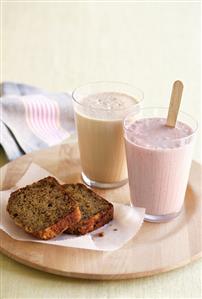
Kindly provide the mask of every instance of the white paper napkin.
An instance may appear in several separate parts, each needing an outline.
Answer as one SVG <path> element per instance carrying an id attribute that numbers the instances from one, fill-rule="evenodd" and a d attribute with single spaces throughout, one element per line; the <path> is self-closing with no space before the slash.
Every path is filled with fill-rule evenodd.
<path id="1" fill-rule="evenodd" d="M 108 224 L 91 233 L 82 236 L 78 236 L 63 234 L 56 238 L 47 241 L 39 240 L 26 233 L 20 228 L 15 225 L 6 210 L 7 202 L 11 192 L 18 188 L 23 187 L 47 176 L 52 175 L 47 171 L 36 164 L 32 163 L 26 172 L 13 189 L 0 192 L 0 209 L 1 213 L 0 224 L 0 228 L 4 231 L 11 237 L 16 240 L 36 242 L 61 246 L 79 248 L 103 251 L 111 251 L 119 249 L 136 235 L 140 228 L 143 222 L 145 211 L 143 208 L 135 208 L 123 204 L 113 203 L 114 207 L 114 219 Z"/>

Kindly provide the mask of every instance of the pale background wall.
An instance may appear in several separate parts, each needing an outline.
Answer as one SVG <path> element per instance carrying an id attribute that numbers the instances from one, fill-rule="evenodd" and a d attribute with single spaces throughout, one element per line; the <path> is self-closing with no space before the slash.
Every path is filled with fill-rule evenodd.
<path id="1" fill-rule="evenodd" d="M 127 82 L 141 88 L 145 95 L 145 105 L 167 105 L 169 100 L 172 82 L 177 79 L 181 79 L 185 86 L 181 109 L 190 113 L 197 119 L 201 119 L 200 84 L 200 3 L 117 3 L 58 3 L 36 3 L 32 2 L 26 3 L 3 2 L 3 59 L 2 63 L 3 79 L 29 83 L 51 91 L 70 91 L 79 85 L 90 81 L 101 80 L 115 80 Z M 200 161 L 200 146 L 198 137 L 194 158 Z"/>
<path id="2" fill-rule="evenodd" d="M 10 80 L 32 84 L 51 91 L 69 91 L 79 85 L 90 81 L 101 80 L 114 80 L 125 81 L 143 89 L 145 96 L 145 105 L 167 105 L 169 100 L 172 82 L 177 79 L 181 79 L 185 86 L 182 108 L 197 118 L 201 119 L 200 68 L 200 3 L 81 3 L 12 3 L 7 1 L 2 4 L 2 39 L 3 51 L 1 68 L 3 80 Z M 28 268 L 0 255 L 0 263 L 5 270 L 4 279 L 11 287 L 6 288 L 6 298 L 88 298 L 140 298 L 195 298 L 201 297 L 201 260 L 178 270 L 148 278 L 116 282 L 91 282 L 58 277 Z M 200 160 L 199 135 L 194 156 L 196 160 Z"/>

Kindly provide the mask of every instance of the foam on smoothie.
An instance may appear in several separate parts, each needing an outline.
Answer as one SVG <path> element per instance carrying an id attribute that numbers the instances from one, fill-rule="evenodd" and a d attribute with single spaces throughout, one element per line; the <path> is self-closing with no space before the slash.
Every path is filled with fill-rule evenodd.
<path id="1" fill-rule="evenodd" d="M 192 128 L 186 124 L 182 122 L 177 121 L 175 128 L 173 128 L 166 126 L 166 118 L 145 118 L 136 121 L 129 126 L 127 130 L 127 139 L 131 142 L 137 145 L 144 147 L 159 149 L 164 148 L 173 148 L 182 146 L 187 143 L 189 143 L 189 139 L 185 137 L 190 136 L 193 132 Z"/>
<path id="2" fill-rule="evenodd" d="M 81 102 L 81 106 L 79 108 L 79 112 L 77 107 L 77 110 L 79 113 L 92 118 L 109 120 L 112 119 L 123 119 L 123 117 L 131 110 L 129 109 L 139 102 L 133 97 L 123 93 L 115 92 L 103 92 L 101 93 L 92 94 L 88 96 L 83 98 Z"/>

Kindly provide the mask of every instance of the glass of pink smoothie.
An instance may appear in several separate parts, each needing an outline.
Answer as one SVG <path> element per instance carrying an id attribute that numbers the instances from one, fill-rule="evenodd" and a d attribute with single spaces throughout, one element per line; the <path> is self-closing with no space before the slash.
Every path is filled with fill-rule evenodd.
<path id="1" fill-rule="evenodd" d="M 145 220 L 153 222 L 161 222 L 170 220 L 174 218 L 181 212 L 184 200 L 189 174 L 192 158 L 193 145 L 197 128 L 197 123 L 190 115 L 180 112 L 178 115 L 178 120 L 174 129 L 166 126 L 167 108 L 143 108 L 138 115 L 131 113 L 126 116 L 124 120 L 124 132 L 129 182 L 131 201 L 132 205 L 146 208 Z"/>

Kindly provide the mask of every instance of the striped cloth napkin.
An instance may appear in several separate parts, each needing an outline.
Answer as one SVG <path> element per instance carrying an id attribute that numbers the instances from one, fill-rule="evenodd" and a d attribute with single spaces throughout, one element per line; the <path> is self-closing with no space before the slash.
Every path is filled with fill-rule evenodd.
<path id="1" fill-rule="evenodd" d="M 71 95 L 66 93 L 49 93 L 32 86 L 10 82 L 1 83 L 0 113 L 1 135 L 1 144 L 9 160 L 12 160 L 24 154 L 58 144 L 62 142 L 75 132 Z"/>

